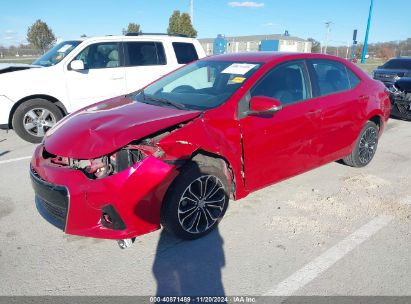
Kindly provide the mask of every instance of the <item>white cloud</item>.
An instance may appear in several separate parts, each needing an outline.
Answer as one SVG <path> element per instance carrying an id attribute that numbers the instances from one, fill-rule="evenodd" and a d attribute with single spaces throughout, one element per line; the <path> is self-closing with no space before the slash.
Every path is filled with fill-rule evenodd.
<path id="1" fill-rule="evenodd" d="M 264 27 L 278 27 L 279 25 L 280 24 L 276 24 L 272 22 L 268 22 L 264 24 L 261 25 Z"/>
<path id="2" fill-rule="evenodd" d="M 27 43 L 26 38 L 26 37 L 22 35 L 18 32 L 12 29 L 5 29 L 7 30 L 0 31 L 0 45 L 8 47 L 9 46 L 13 45 L 17 45 Z"/>
<path id="3" fill-rule="evenodd" d="M 244 1 L 242 2 L 229 2 L 228 5 L 232 7 L 239 7 L 256 8 L 263 7 L 264 5 L 264 3 L 260 3 L 249 1 Z"/>

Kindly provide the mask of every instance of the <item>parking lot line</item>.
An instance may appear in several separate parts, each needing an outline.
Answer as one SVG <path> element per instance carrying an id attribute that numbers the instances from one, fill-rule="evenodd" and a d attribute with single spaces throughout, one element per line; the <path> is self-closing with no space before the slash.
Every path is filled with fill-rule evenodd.
<path id="1" fill-rule="evenodd" d="M 7 163 L 9 163 L 23 160 L 30 159 L 33 157 L 31 156 L 27 156 L 23 157 L 17 158 L 5 160 L 0 161 L 0 165 Z"/>
<path id="2" fill-rule="evenodd" d="M 354 232 L 346 238 L 337 244 L 296 272 L 277 285 L 265 294 L 268 296 L 290 296 L 313 280 L 350 252 L 392 221 L 393 217 L 389 216 L 382 216 L 372 220 Z"/>

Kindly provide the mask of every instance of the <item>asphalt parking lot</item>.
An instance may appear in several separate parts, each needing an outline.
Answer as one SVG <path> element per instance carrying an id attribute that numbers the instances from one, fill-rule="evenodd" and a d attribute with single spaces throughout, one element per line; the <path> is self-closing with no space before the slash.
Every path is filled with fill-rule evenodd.
<path id="1" fill-rule="evenodd" d="M 190 295 L 379 295 L 398 296 L 411 295 L 411 176 L 411 123 L 392 119 L 380 142 L 376 156 L 368 167 L 357 170 L 335 162 L 259 191 L 237 202 L 232 202 L 218 230 L 197 241 L 179 241 L 160 231 L 140 237 L 130 249 L 120 250 L 115 242 L 65 235 L 42 219 L 36 211 L 28 173 L 28 165 L 35 146 L 21 140 L 12 132 L 0 131 L 0 295 Z"/>

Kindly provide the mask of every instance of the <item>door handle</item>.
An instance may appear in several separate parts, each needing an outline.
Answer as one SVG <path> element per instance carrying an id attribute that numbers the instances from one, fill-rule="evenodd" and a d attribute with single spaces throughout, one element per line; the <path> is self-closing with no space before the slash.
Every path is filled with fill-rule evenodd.
<path id="1" fill-rule="evenodd" d="M 367 95 L 363 95 L 359 96 L 359 101 L 362 103 L 367 103 L 369 100 L 369 96 Z"/>
<path id="2" fill-rule="evenodd" d="M 313 110 L 306 113 L 306 116 L 310 118 L 315 118 L 320 116 L 322 111 L 323 110 L 318 109 L 317 110 Z"/>
<path id="3" fill-rule="evenodd" d="M 113 76 L 112 75 L 111 80 L 119 80 L 124 79 L 124 76 Z"/>

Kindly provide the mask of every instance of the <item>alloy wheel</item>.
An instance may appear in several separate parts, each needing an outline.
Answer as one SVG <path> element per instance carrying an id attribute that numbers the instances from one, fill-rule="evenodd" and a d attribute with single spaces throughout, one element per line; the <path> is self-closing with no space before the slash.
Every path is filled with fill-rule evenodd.
<path id="1" fill-rule="evenodd" d="M 375 154 L 378 140 L 378 136 L 377 131 L 375 128 L 371 127 L 367 129 L 366 129 L 362 136 L 361 135 L 359 146 L 359 159 L 361 163 L 366 164 L 370 162 L 374 155 Z"/>
<path id="2" fill-rule="evenodd" d="M 50 111 L 46 109 L 42 108 L 35 108 L 30 110 L 24 115 L 23 120 L 23 124 L 26 131 L 31 135 L 38 137 L 43 137 L 48 130 L 55 125 L 56 121 L 55 115 Z"/>
<path id="3" fill-rule="evenodd" d="M 220 179 L 212 175 L 203 175 L 190 183 L 184 191 L 178 205 L 178 219 L 181 226 L 184 230 L 190 233 L 196 234 L 204 232 L 211 228 L 218 220 L 222 214 L 226 203 L 227 203 L 227 198 L 223 184 Z"/>

